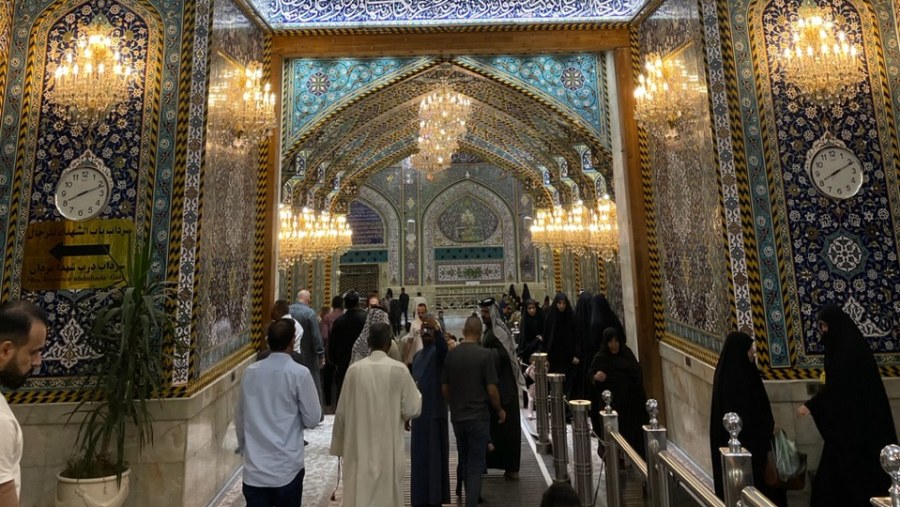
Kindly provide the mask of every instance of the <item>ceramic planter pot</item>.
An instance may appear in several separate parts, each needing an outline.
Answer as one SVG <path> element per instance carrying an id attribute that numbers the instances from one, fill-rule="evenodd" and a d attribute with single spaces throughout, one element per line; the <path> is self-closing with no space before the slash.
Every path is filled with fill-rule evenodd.
<path id="1" fill-rule="evenodd" d="M 125 502 L 129 493 L 129 482 L 130 468 L 122 474 L 121 485 L 117 486 L 117 479 L 116 475 L 93 479 L 73 479 L 57 475 L 56 507 L 121 507 Z"/>

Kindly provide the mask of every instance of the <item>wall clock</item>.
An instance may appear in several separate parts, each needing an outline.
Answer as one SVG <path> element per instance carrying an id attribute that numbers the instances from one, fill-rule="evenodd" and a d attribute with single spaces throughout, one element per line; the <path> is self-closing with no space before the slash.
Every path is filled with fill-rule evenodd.
<path id="1" fill-rule="evenodd" d="M 806 162 L 806 170 L 814 187 L 821 193 L 829 198 L 841 200 L 855 196 L 860 191 L 863 181 L 862 164 L 856 155 L 843 142 L 826 132 L 823 137 L 816 141 L 807 153 Z"/>
<path id="2" fill-rule="evenodd" d="M 100 215 L 106 208 L 111 197 L 112 183 L 111 172 L 101 159 L 88 150 L 81 156 L 73 161 L 61 174 L 55 192 L 55 204 L 57 209 L 64 218 L 77 221 L 92 219 Z"/>

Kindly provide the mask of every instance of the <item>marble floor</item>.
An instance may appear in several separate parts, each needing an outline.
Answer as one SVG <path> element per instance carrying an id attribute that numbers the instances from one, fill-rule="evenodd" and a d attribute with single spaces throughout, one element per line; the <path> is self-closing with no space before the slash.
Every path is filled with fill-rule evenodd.
<path id="1" fill-rule="evenodd" d="M 534 451 L 533 441 L 527 432 L 528 426 L 523 425 L 522 454 L 520 477 L 518 481 L 505 480 L 501 471 L 492 470 L 485 476 L 482 495 L 488 505 L 518 506 L 527 507 L 539 505 L 541 495 L 551 480 L 547 467 Z M 313 430 L 306 431 L 304 435 L 309 444 L 306 448 L 303 506 L 316 507 L 337 507 L 341 505 L 341 487 L 335 490 L 337 478 L 337 458 L 328 454 L 334 415 L 328 415 L 323 424 Z M 241 491 L 241 476 L 240 469 L 208 507 L 246 507 Z M 451 489 L 455 484 L 457 455 L 451 429 L 450 473 Z M 407 460 L 407 474 L 404 478 L 405 505 L 409 505 L 409 464 Z M 465 499 L 451 493 L 451 499 L 458 504 Z M 409 441 L 407 436 L 407 454 Z"/>

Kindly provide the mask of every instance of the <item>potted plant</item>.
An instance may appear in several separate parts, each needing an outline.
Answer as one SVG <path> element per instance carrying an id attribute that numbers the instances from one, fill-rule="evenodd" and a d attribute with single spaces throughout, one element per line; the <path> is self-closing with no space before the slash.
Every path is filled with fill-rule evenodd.
<path id="1" fill-rule="evenodd" d="M 95 320 L 88 338 L 98 356 L 85 373 L 84 383 L 85 397 L 70 415 L 69 419 L 76 414 L 83 416 L 76 441 L 76 454 L 58 476 L 56 507 L 95 505 L 118 507 L 126 500 L 129 489 L 129 469 L 125 457 L 126 435 L 133 431 L 140 451 L 153 441 L 152 417 L 147 403 L 157 394 L 163 382 L 165 357 L 160 343 L 173 327 L 174 318 L 166 311 L 175 298 L 169 283 L 150 279 L 150 248 L 139 249 L 135 249 L 128 269 L 122 269 L 123 280 L 97 296 L 93 309 Z"/>

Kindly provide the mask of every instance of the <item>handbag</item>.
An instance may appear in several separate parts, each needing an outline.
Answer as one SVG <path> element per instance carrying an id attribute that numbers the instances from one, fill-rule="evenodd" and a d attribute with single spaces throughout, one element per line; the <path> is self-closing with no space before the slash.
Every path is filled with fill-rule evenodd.
<path id="1" fill-rule="evenodd" d="M 789 439 L 785 431 L 779 428 L 773 436 L 773 444 L 767 455 L 767 459 L 764 474 L 764 481 L 766 485 L 785 490 L 800 490 L 804 488 L 807 465 L 807 454 L 797 451 L 795 442 Z"/>

